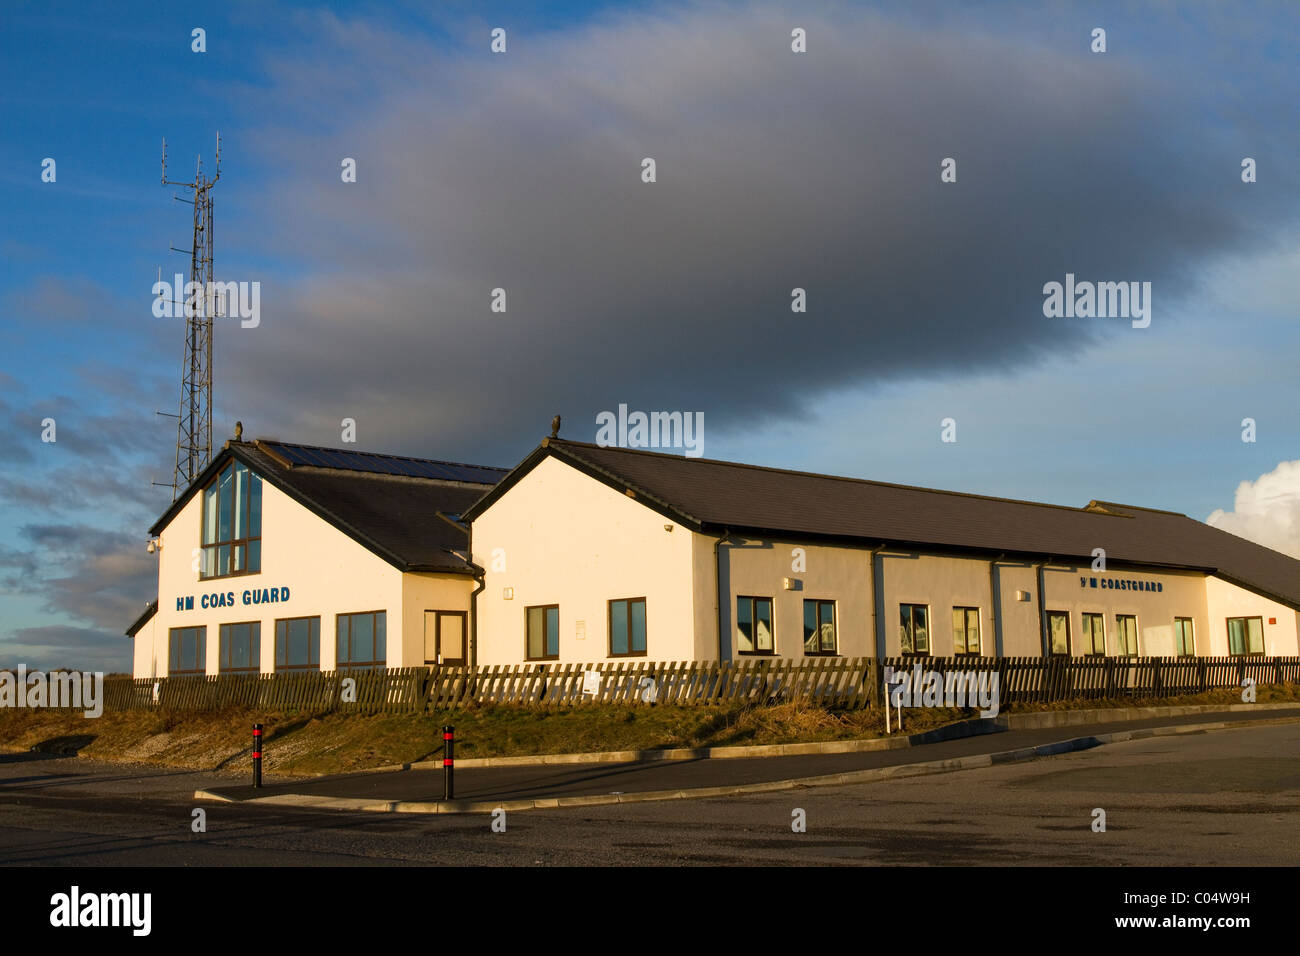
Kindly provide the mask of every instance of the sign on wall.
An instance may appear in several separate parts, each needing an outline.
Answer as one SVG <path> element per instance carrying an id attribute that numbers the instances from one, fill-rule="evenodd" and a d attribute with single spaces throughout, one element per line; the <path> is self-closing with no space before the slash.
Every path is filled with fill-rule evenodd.
<path id="1" fill-rule="evenodd" d="M 248 589 L 244 590 L 237 601 L 234 591 L 206 593 L 199 596 L 198 606 L 202 609 L 282 603 L 288 602 L 290 595 L 289 587 L 276 587 L 274 588 Z M 190 595 L 176 598 L 176 611 L 195 610 L 195 597 Z"/>

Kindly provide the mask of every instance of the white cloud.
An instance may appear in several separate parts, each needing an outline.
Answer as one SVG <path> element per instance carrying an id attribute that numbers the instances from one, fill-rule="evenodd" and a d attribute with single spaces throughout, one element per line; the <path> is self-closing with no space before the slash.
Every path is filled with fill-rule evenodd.
<path id="1" fill-rule="evenodd" d="M 1282 462 L 1273 470 L 1252 481 L 1242 481 L 1236 489 L 1233 510 L 1216 509 L 1205 521 L 1210 525 L 1300 559 L 1300 460 Z"/>

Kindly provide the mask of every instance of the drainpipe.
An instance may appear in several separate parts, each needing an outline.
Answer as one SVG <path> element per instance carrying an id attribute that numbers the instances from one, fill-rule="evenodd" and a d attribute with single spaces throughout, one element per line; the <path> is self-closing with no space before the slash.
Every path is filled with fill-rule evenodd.
<path id="1" fill-rule="evenodd" d="M 878 606 L 883 597 L 879 579 L 884 573 L 877 573 L 877 555 L 887 546 L 884 542 L 869 551 L 871 586 L 871 635 L 873 655 L 878 661 L 886 656 L 884 644 L 881 639 Z"/>
<path id="2" fill-rule="evenodd" d="M 472 523 L 463 523 L 438 510 L 435 515 L 455 528 L 466 533 L 468 546 L 464 554 L 454 550 L 449 549 L 451 553 L 459 557 L 471 568 L 476 585 L 471 594 L 469 648 L 468 661 L 470 666 L 477 666 L 477 651 L 478 647 L 477 634 L 478 617 L 477 612 L 477 596 L 485 590 L 486 584 L 485 578 L 486 570 L 473 562 L 472 531 Z"/>
<path id="3" fill-rule="evenodd" d="M 994 645 L 994 657 L 1001 658 L 1003 654 L 1003 639 L 1001 619 L 1001 601 L 998 568 L 998 563 L 1006 558 L 1005 552 L 989 562 L 990 596 L 990 616 L 993 627 Z M 982 656 L 989 656 L 984 654 L 982 649 Z"/>
<path id="4" fill-rule="evenodd" d="M 715 579 L 715 597 L 717 632 L 717 660 L 722 663 L 723 619 L 723 606 L 721 600 L 720 545 L 731 536 L 730 528 L 724 528 L 722 534 L 713 544 Z"/>
<path id="5" fill-rule="evenodd" d="M 1044 570 L 1045 566 L 1052 561 L 1052 557 L 1048 556 L 1046 560 L 1035 566 L 1036 573 L 1040 623 L 1040 646 L 1044 659 L 1050 658 L 1051 654 L 1050 641 L 1047 629 L 1047 613 L 1045 605 L 1045 593 Z"/>

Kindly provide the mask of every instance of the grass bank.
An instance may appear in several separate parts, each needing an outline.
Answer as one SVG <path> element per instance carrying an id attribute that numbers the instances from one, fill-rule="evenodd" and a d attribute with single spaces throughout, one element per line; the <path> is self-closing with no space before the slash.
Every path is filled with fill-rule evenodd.
<path id="1" fill-rule="evenodd" d="M 46 751 L 109 761 L 209 770 L 247 771 L 253 721 L 266 725 L 265 769 L 268 774 L 299 775 L 346 772 L 431 758 L 441 751 L 441 727 L 448 722 L 456 727 L 458 758 L 644 749 L 786 743 L 869 738 L 884 734 L 883 715 L 879 710 L 835 711 L 796 702 L 769 706 L 657 707 L 598 706 L 540 711 L 508 706 L 482 706 L 435 714 L 356 715 L 260 712 L 239 708 L 213 712 L 142 711 L 106 712 L 97 720 L 54 710 L 0 709 L 0 752 Z M 974 716 L 972 710 L 925 708 L 906 711 L 906 730 L 913 734 Z M 1241 703 L 1240 690 L 1226 689 L 1205 694 L 1135 702 L 1144 705 Z M 1132 702 L 1062 701 L 1046 705 L 1010 705 L 1005 713 L 1127 706 Z M 1260 687 L 1259 703 L 1300 701 L 1300 686 Z"/>

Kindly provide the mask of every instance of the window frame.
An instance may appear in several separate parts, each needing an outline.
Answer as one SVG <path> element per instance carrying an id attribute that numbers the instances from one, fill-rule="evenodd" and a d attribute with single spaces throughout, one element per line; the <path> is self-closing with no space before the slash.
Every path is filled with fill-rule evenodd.
<path id="1" fill-rule="evenodd" d="M 736 629 L 737 633 L 736 652 L 738 656 L 757 656 L 768 657 L 776 655 L 775 601 L 773 597 L 750 595 L 736 595 Z M 739 634 L 739 623 L 741 602 L 750 602 L 751 643 L 754 649 L 747 651 L 740 649 Z M 756 623 L 758 602 L 766 602 L 768 606 L 768 633 L 771 646 L 765 650 L 758 647 Z"/>
<path id="2" fill-rule="evenodd" d="M 1195 625 L 1194 618 L 1189 616 L 1174 616 L 1175 657 L 1196 657 L 1196 646 Z M 1180 650 L 1179 623 L 1185 623 L 1187 628 L 1189 649 L 1185 651 Z"/>
<path id="3" fill-rule="evenodd" d="M 206 674 L 206 625 L 193 625 L 168 628 L 168 676 L 189 676 Z M 196 661 L 198 665 L 196 669 L 181 669 L 172 667 L 172 661 L 174 656 L 179 659 L 179 655 L 173 655 L 173 643 L 177 636 L 177 632 L 196 632 L 197 638 Z"/>
<path id="4" fill-rule="evenodd" d="M 386 608 L 367 611 L 336 614 L 336 635 L 335 639 L 336 659 L 336 670 L 361 670 L 387 668 L 387 652 L 388 648 L 387 635 Z M 365 616 L 372 616 L 374 625 L 376 625 L 381 614 L 384 619 L 384 655 L 382 660 L 376 660 L 359 662 L 351 660 L 352 630 L 353 619 Z M 346 663 L 340 659 L 338 654 L 339 632 L 339 624 L 345 618 L 348 622 L 348 632 L 347 647 L 349 654 L 349 659 Z M 372 626 L 372 649 L 377 642 L 377 625 Z"/>
<path id="5" fill-rule="evenodd" d="M 434 614 L 435 642 L 435 658 L 431 661 L 427 659 L 424 662 L 426 666 L 464 666 L 468 664 L 469 639 L 468 616 L 466 611 L 443 610 L 434 608 L 425 608 L 425 619 L 427 623 L 427 614 Z M 444 617 L 459 617 L 461 621 L 462 645 L 462 657 L 457 659 L 453 662 L 444 662 L 438 665 L 437 657 L 442 655 L 441 636 L 442 621 Z M 425 638 L 422 634 L 422 647 Z M 427 645 L 423 648 L 427 653 Z"/>
<path id="6" fill-rule="evenodd" d="M 607 603 L 607 634 L 608 656 L 612 658 L 623 658 L 644 657 L 648 656 L 648 615 L 647 600 L 645 596 L 628 598 L 610 599 Z M 613 606 L 617 603 L 627 603 L 626 619 L 628 652 L 623 653 L 614 652 L 613 614 Z M 633 646 L 633 621 L 632 606 L 639 602 L 642 606 L 642 619 L 645 632 L 644 637 L 645 647 L 639 651 L 635 650 Z"/>
<path id="7" fill-rule="evenodd" d="M 834 599 L 805 598 L 803 604 L 804 610 L 801 626 L 804 631 L 801 646 L 805 657 L 840 657 L 838 649 L 839 643 L 837 603 Z M 808 650 L 807 619 L 807 609 L 810 604 L 815 606 L 816 625 L 818 637 L 817 650 L 812 651 Z M 829 606 L 831 617 L 831 631 L 834 645 L 830 651 L 822 648 L 821 634 L 825 623 L 822 617 L 821 611 L 823 606 Z"/>
<path id="8" fill-rule="evenodd" d="M 560 641 L 559 608 L 558 604 L 528 606 L 524 608 L 525 620 L 525 661 L 557 661 L 560 655 L 559 646 Z M 543 612 L 542 617 L 543 632 L 541 638 L 542 656 L 531 657 L 529 625 L 529 612 L 539 610 Z M 555 654 L 546 654 L 546 643 L 547 617 L 545 612 L 553 609 L 556 613 L 555 642 Z"/>
<path id="9" fill-rule="evenodd" d="M 1266 656 L 1266 643 L 1264 629 L 1264 619 L 1262 615 L 1247 615 L 1224 619 L 1227 632 L 1227 648 L 1229 657 L 1255 657 Z M 1231 625 L 1232 621 L 1243 621 L 1243 634 L 1246 649 L 1239 653 L 1234 653 L 1232 649 L 1232 634 Z M 1249 651 L 1249 629 L 1246 622 L 1257 619 L 1260 623 L 1260 641 L 1261 649 L 1257 652 Z"/>
<path id="10" fill-rule="evenodd" d="M 1047 649 L 1049 657 L 1072 657 L 1072 626 L 1071 616 L 1069 611 L 1045 609 L 1043 613 L 1049 647 Z M 1066 650 L 1062 651 L 1055 651 L 1052 646 L 1052 630 L 1051 625 L 1053 616 L 1062 617 L 1065 621 Z"/>
<path id="11" fill-rule="evenodd" d="M 275 640 L 273 667 L 274 672 L 320 670 L 320 640 L 321 618 L 320 614 L 287 618 L 279 618 L 274 620 Z M 298 621 L 308 621 L 308 663 L 300 665 L 289 664 L 289 625 Z M 281 635 L 280 630 L 282 623 L 284 627 L 284 665 L 280 664 Z M 315 622 L 315 633 L 313 636 L 310 622 Z M 313 659 L 313 637 L 314 639 L 314 662 Z"/>
<path id="12" fill-rule="evenodd" d="M 1121 658 L 1136 658 L 1140 655 L 1138 618 L 1136 614 L 1128 614 L 1116 612 L 1115 616 L 1117 624 L 1117 652 L 1115 656 Z M 1124 629 L 1120 623 L 1130 619 L 1133 623 L 1133 647 L 1131 653 L 1123 653 L 1124 643 Z"/>
<path id="13" fill-rule="evenodd" d="M 954 656 L 960 656 L 977 657 L 982 656 L 982 630 L 981 609 L 976 606 L 952 606 L 954 637 Z M 964 612 L 963 631 L 965 636 L 964 649 L 959 651 L 956 646 L 956 627 L 955 616 L 958 611 Z M 969 650 L 970 644 L 970 616 L 973 611 L 975 622 L 976 650 Z"/>
<path id="14" fill-rule="evenodd" d="M 237 459 L 232 459 L 199 493 L 200 547 L 199 580 L 204 581 L 257 574 L 261 572 L 261 525 L 263 518 L 261 505 L 263 480 L 259 474 Z M 223 478 L 229 472 L 231 476 L 230 505 L 230 538 L 221 539 L 220 522 L 221 497 L 220 485 Z M 244 537 L 235 537 L 236 520 L 237 476 L 240 468 L 247 474 L 247 491 L 242 510 Z M 218 488 L 212 542 L 207 541 L 207 506 L 209 490 Z M 232 571 L 207 573 L 209 553 L 212 555 L 212 566 L 216 568 L 222 547 L 229 550 L 228 560 Z M 258 533 L 252 536 L 252 507 L 255 480 L 258 503 Z M 244 569 L 233 570 L 235 552 L 241 546 L 244 554 Z M 257 545 L 256 567 L 252 566 L 250 558 L 254 541 Z"/>
<path id="15" fill-rule="evenodd" d="M 260 673 L 261 661 L 260 620 L 222 623 L 218 625 L 219 652 L 217 673 Z M 236 627 L 248 627 L 252 629 L 250 636 L 250 667 L 232 667 L 227 664 L 229 657 L 228 630 Z"/>
<path id="16" fill-rule="evenodd" d="M 932 657 L 934 648 L 933 635 L 933 617 L 930 605 L 910 602 L 899 602 L 900 618 L 900 627 L 906 628 L 909 637 L 912 650 L 905 650 L 900 631 L 900 656 L 907 657 Z M 927 622 L 925 628 L 927 643 L 927 647 L 924 652 L 916 650 L 916 616 L 915 611 L 919 608 L 924 609 Z M 908 611 L 906 625 L 901 619 L 904 609 Z"/>
<path id="17" fill-rule="evenodd" d="M 1088 641 L 1088 649 L 1083 656 L 1092 657 L 1107 657 L 1106 643 L 1105 612 L 1081 612 L 1081 621 L 1083 625 L 1083 637 Z M 1100 621 L 1101 627 L 1101 651 L 1096 650 L 1096 636 L 1088 626 L 1090 617 Z"/>

